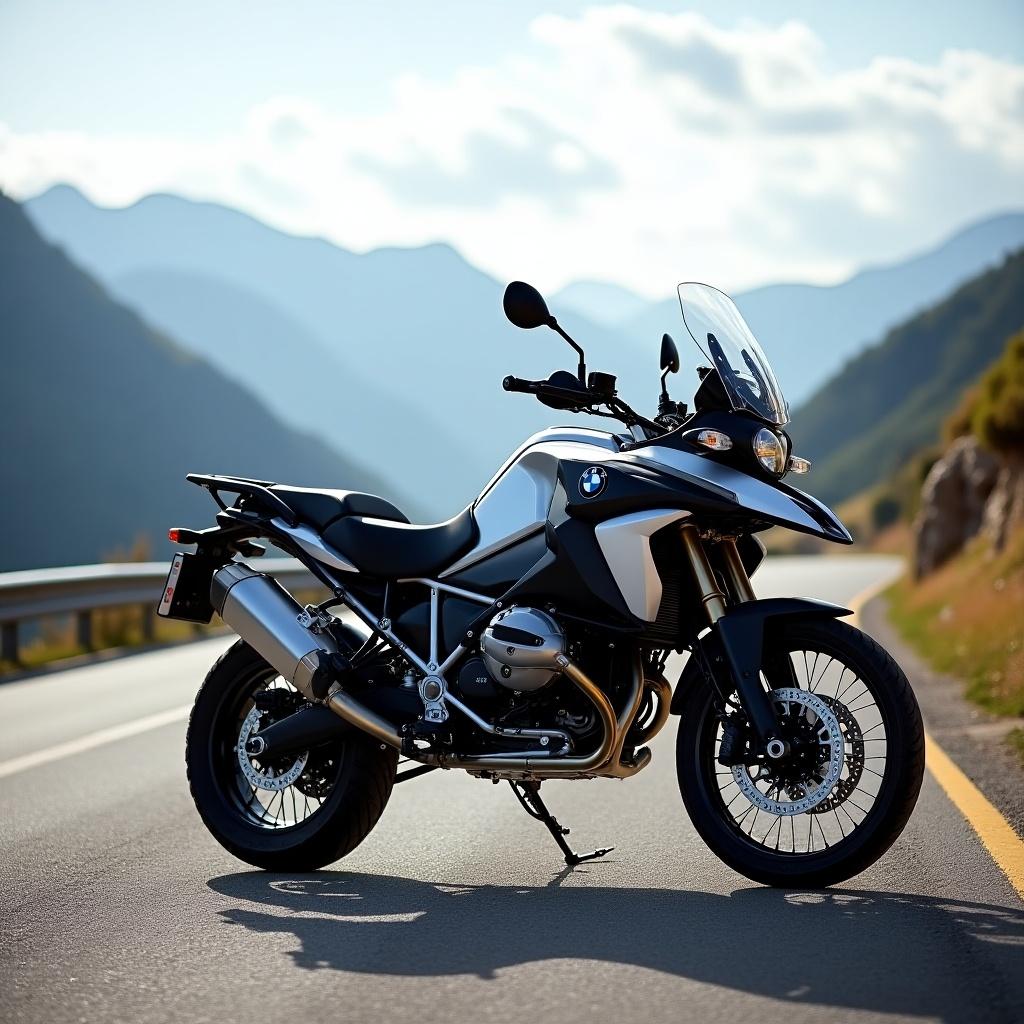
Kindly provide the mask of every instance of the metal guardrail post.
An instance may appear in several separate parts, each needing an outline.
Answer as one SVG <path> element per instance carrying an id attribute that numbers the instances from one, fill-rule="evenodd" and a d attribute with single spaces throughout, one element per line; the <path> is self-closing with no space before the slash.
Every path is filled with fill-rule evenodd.
<path id="1" fill-rule="evenodd" d="M 93 623 L 91 610 L 83 610 L 76 613 L 76 640 L 78 647 L 88 651 L 92 650 L 93 644 Z"/>
<path id="2" fill-rule="evenodd" d="M 5 622 L 0 628 L 0 659 L 16 665 L 20 663 L 18 645 L 18 622 Z"/>

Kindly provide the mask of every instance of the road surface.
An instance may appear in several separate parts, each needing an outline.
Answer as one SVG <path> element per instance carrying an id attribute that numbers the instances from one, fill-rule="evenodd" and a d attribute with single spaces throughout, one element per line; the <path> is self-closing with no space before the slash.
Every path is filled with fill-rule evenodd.
<path id="1" fill-rule="evenodd" d="M 0 1020 L 7 1022 L 124 1021 L 227 1022 L 504 1021 L 702 1021 L 1021 1020 L 1024 1016 L 1024 907 L 965 821 L 929 775 L 907 833 L 880 863 L 842 888 L 822 892 L 776 891 L 756 886 L 723 866 L 701 843 L 684 814 L 673 773 L 674 720 L 655 742 L 653 765 L 633 780 L 548 784 L 544 793 L 580 848 L 616 845 L 608 860 L 566 872 L 543 826 L 524 815 L 509 790 L 456 773 L 434 773 L 398 787 L 378 828 L 337 870 L 298 876 L 262 874 L 234 860 L 207 835 L 193 809 L 182 768 L 184 708 L 226 640 L 219 639 L 66 671 L 0 687 Z M 775 559 L 754 581 L 760 595 L 791 593 L 845 601 L 894 570 L 891 560 L 841 558 Z"/>

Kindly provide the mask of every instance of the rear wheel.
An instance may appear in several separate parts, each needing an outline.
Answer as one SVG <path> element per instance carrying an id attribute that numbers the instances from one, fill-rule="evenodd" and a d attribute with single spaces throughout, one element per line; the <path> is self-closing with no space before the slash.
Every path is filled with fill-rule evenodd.
<path id="1" fill-rule="evenodd" d="M 186 766 L 192 795 L 204 823 L 219 843 L 240 860 L 268 870 L 312 871 L 347 855 L 369 834 L 381 815 L 391 794 L 396 771 L 397 753 L 355 730 L 340 740 L 275 760 L 263 760 L 246 752 L 247 745 L 258 732 L 307 703 L 245 642 L 237 641 L 211 669 L 196 698 L 187 733 Z"/>
<path id="2" fill-rule="evenodd" d="M 824 886 L 846 880 L 876 862 L 902 832 L 916 803 L 924 771 L 924 734 L 919 710 L 907 678 L 892 658 L 872 639 L 850 625 L 831 619 L 785 620 L 766 639 L 762 679 L 772 692 L 787 752 L 776 760 L 763 756 L 750 764 L 723 767 L 717 760 L 725 733 L 723 717 L 739 708 L 734 696 L 724 709 L 702 674 L 689 665 L 683 677 L 689 684 L 677 738 L 677 769 L 681 793 L 690 817 L 704 841 L 724 862 L 753 880 L 772 885 Z"/>

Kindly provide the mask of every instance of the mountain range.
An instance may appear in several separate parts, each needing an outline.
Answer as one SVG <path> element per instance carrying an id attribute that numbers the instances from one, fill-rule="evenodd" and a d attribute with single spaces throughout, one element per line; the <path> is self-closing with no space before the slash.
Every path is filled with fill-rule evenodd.
<path id="1" fill-rule="evenodd" d="M 112 294 L 184 345 L 250 388 L 291 425 L 314 432 L 341 452 L 374 465 L 430 515 L 446 519 L 473 499 L 508 454 L 529 434 L 550 424 L 548 412 L 528 396 L 503 394 L 500 381 L 507 374 L 538 378 L 561 366 L 575 365 L 575 356 L 551 331 L 519 332 L 505 321 L 501 305 L 503 285 L 472 267 L 450 246 L 437 244 L 413 249 L 388 248 L 357 255 L 321 239 L 289 236 L 233 209 L 157 194 L 124 209 L 101 209 L 70 187 L 59 186 L 26 203 L 26 209 L 41 233 L 98 277 Z M 641 365 L 614 333 L 570 313 L 564 326 L 585 342 L 593 367 L 634 374 L 640 400 L 652 405 L 657 395 L 657 339 L 649 343 Z"/>
<path id="2" fill-rule="evenodd" d="M 804 485 L 825 502 L 837 503 L 882 480 L 938 442 L 944 420 L 956 407 L 965 392 L 1001 354 L 1009 337 L 1024 326 L 1024 251 L 1019 251 L 966 283 L 940 302 L 892 329 L 880 342 L 859 354 L 794 414 L 791 428 L 795 450 L 815 464 Z"/>
<path id="3" fill-rule="evenodd" d="M 955 287 L 1000 262 L 1003 257 L 1024 245 L 1024 213 L 1014 212 L 988 218 L 966 227 L 936 247 L 900 262 L 865 269 L 837 285 L 775 284 L 737 293 L 734 299 L 768 356 L 793 409 L 807 399 L 863 348 L 882 339 L 886 331 L 945 298 Z M 551 304 L 585 308 L 604 315 L 601 322 L 641 344 L 667 331 L 677 338 L 684 332 L 677 297 L 651 304 L 616 285 L 587 284 L 568 287 L 554 297 Z"/>
<path id="4" fill-rule="evenodd" d="M 0 571 L 95 561 L 144 534 L 157 556 L 170 551 L 164 538 L 169 525 L 211 526 L 216 509 L 208 495 L 184 480 L 187 471 L 232 473 L 307 485 L 325 485 L 389 492 L 400 502 L 407 497 L 357 460 L 340 456 L 317 438 L 288 428 L 245 388 L 149 326 L 137 313 L 115 302 L 102 287 L 58 249 L 44 242 L 16 202 L 0 194 L 0 329 L 5 372 L 0 375 L 0 434 L 3 438 L 3 500 L 0 504 Z"/>
<path id="5" fill-rule="evenodd" d="M 445 518 L 465 505 L 522 438 L 556 418 L 526 396 L 502 394 L 499 381 L 507 373 L 538 378 L 575 358 L 552 332 L 517 332 L 501 315 L 501 286 L 444 244 L 354 254 L 325 240 L 290 236 L 235 210 L 167 195 L 152 195 L 124 209 L 103 209 L 65 185 L 28 201 L 24 208 L 41 235 L 67 252 L 70 261 L 33 234 L 17 206 L 5 199 L 4 218 L 21 226 L 4 237 L 5 301 L 14 314 L 3 341 L 28 388 L 5 382 L 3 417 L 15 433 L 39 418 L 30 395 L 46 393 L 50 367 L 61 412 L 41 430 L 46 443 L 26 445 L 15 476 L 43 509 L 20 565 L 82 560 L 71 537 L 49 537 L 63 510 L 34 467 L 58 466 L 58 478 L 74 480 L 101 546 L 127 542 L 139 523 L 164 523 L 181 499 L 180 475 L 186 468 L 247 473 L 321 486 L 357 486 L 393 497 L 415 518 Z M 790 398 L 797 451 L 815 460 L 809 490 L 834 503 L 881 478 L 901 459 L 931 442 L 962 389 L 982 371 L 1019 319 L 1020 257 L 999 261 L 1024 243 L 1024 214 L 1010 214 L 975 224 L 932 251 L 901 263 L 865 271 L 837 286 L 776 285 L 741 294 L 739 302 L 763 342 Z M 587 349 L 590 368 L 620 372 L 620 391 L 636 407 L 649 411 L 657 392 L 657 342 L 664 329 L 683 339 L 676 303 L 650 303 L 622 288 L 581 281 L 550 298 L 551 309 Z M 175 427 L 173 452 L 164 452 L 141 409 L 151 406 Z M 48 304 L 79 309 L 80 330 L 64 320 L 33 330 Z M 167 408 L 163 379 L 189 399 L 182 424 Z M 107 484 L 140 481 L 130 513 Z M 30 251 L 37 275 L 58 266 L 45 284 L 30 276 L 19 250 Z M 693 391 L 685 370 L 672 389 L 678 399 Z M 174 519 L 198 509 L 202 496 L 194 492 Z M 102 517 L 112 492 L 119 510 Z M 135 431 L 126 408 L 146 421 Z M 213 412 L 217 387 L 228 396 Z M 95 344 L 95 366 L 83 356 Z"/>

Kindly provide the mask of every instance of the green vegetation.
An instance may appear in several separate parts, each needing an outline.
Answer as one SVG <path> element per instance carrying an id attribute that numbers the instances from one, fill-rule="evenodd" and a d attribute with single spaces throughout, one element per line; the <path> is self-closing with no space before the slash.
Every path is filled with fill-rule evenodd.
<path id="1" fill-rule="evenodd" d="M 994 555 L 989 537 L 977 537 L 964 552 L 919 582 L 904 578 L 890 590 L 890 617 L 902 634 L 937 669 L 965 680 L 967 697 L 993 714 L 1007 716 L 1024 716 L 1024 526 L 1016 525 L 1000 553 Z M 1024 332 L 1018 332 L 1007 342 L 1004 350 L 973 387 L 969 387 L 945 424 L 946 441 L 972 433 L 1004 459 L 1017 457 L 1024 449 Z M 1024 730 L 1014 729 L 1006 739 L 1024 761 Z M 899 492 L 898 474 L 880 487 Z M 913 508 L 904 499 L 904 516 Z"/>
<path id="2" fill-rule="evenodd" d="M 793 416 L 795 450 L 816 462 L 809 484 L 817 496 L 832 504 L 873 487 L 904 468 L 939 441 L 943 422 L 957 406 L 966 385 L 972 384 L 1000 353 L 1007 338 L 1024 325 L 1024 252 L 1017 252 L 998 267 L 970 281 L 937 306 L 922 313 L 889 332 L 883 341 L 855 358 Z M 1000 393 L 1022 394 L 1004 385 Z"/>
<path id="3" fill-rule="evenodd" d="M 889 590 L 890 617 L 905 638 L 939 671 L 965 680 L 967 697 L 995 715 L 1024 716 L 1024 594 L 1024 529 L 1017 530 L 1001 555 L 993 557 L 986 542 L 980 537 L 962 554 L 917 584 L 905 576 Z"/>
<path id="4" fill-rule="evenodd" d="M 1000 455 L 1020 458 L 1024 453 L 1024 330 L 1009 340 L 1002 357 L 988 370 L 974 393 L 974 403 L 971 412 L 971 431 L 989 448 Z"/>

